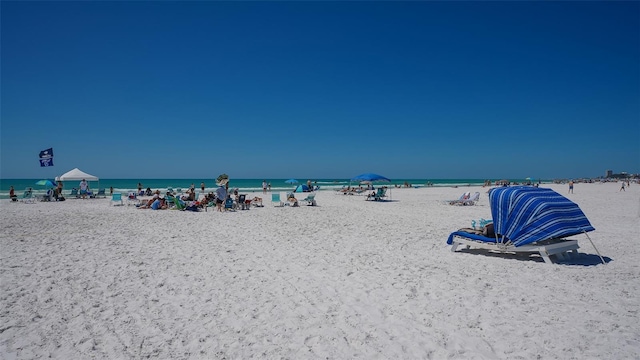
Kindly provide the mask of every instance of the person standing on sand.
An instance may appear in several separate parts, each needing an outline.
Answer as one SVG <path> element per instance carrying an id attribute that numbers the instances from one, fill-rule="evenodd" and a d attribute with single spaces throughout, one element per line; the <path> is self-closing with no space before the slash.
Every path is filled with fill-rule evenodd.
<path id="1" fill-rule="evenodd" d="M 200 185 L 201 187 L 202 192 L 204 195 L 205 189 L 205 183 L 203 182 L 202 181 Z"/>
<path id="2" fill-rule="evenodd" d="M 266 180 L 263 180 L 262 185 L 263 190 L 263 194 L 266 194 L 267 192 L 267 184 Z"/>
<path id="3" fill-rule="evenodd" d="M 62 181 L 59 180 L 57 183 L 56 194 L 57 192 L 56 198 L 62 196 L 63 185 Z"/>
<path id="4" fill-rule="evenodd" d="M 226 200 L 227 195 L 227 191 L 225 187 L 226 184 L 227 186 L 227 181 L 228 180 L 224 179 L 218 183 L 219 186 L 215 193 L 216 195 L 216 206 L 218 210 L 218 211 L 222 212 L 222 206 Z"/>
<path id="5" fill-rule="evenodd" d="M 573 194 L 574 183 L 575 182 L 571 181 L 569 183 L 569 193 Z"/>
<path id="6" fill-rule="evenodd" d="M 82 199 L 86 199 L 87 194 L 88 190 L 88 184 L 85 179 L 82 179 L 82 180 L 79 185 L 80 189 L 80 192 Z"/>
<path id="7" fill-rule="evenodd" d="M 619 191 L 624 191 L 626 192 L 625 186 L 625 182 L 623 180 L 622 183 L 621 187 Z"/>

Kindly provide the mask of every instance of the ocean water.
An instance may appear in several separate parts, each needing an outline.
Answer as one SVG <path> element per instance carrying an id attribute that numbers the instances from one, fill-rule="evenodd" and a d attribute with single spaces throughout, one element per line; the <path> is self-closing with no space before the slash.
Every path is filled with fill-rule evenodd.
<path id="1" fill-rule="evenodd" d="M 177 190 L 186 190 L 193 184 L 200 193 L 200 183 L 205 182 L 205 192 L 213 192 L 217 187 L 214 179 L 100 179 L 100 181 L 89 182 L 90 188 L 96 191 L 101 188 L 105 188 L 108 195 L 110 187 L 114 187 L 114 192 L 126 193 L 137 190 L 137 183 L 141 183 L 143 189 L 150 188 L 154 191 L 159 189 L 162 194 L 170 188 Z M 389 183 L 374 183 L 374 186 L 381 184 L 389 186 L 402 186 L 407 183 L 414 187 L 423 187 L 430 183 L 434 186 L 457 186 L 482 185 L 486 179 L 396 179 Z M 24 193 L 25 189 L 31 187 L 37 195 L 44 194 L 47 190 L 45 186 L 34 185 L 39 179 L 0 179 L 0 199 L 8 199 L 10 186 L 14 186 L 16 194 L 19 197 Z M 230 179 L 229 188 L 237 188 L 242 192 L 262 192 L 262 179 Z M 321 191 L 338 189 L 350 185 L 358 185 L 355 183 L 351 183 L 349 179 L 311 179 L 313 186 L 319 186 Z M 297 184 L 289 184 L 284 181 L 288 179 L 265 179 L 271 186 L 272 191 L 292 191 Z M 79 181 L 64 181 L 63 194 L 68 194 L 72 188 L 79 188 Z M 307 179 L 300 179 L 298 184 L 306 184 Z M 513 179 L 512 182 L 527 182 L 523 179 Z"/>

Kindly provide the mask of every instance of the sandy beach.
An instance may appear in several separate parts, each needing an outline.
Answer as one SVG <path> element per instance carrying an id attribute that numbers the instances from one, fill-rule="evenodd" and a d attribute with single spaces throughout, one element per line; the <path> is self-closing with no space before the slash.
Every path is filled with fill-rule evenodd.
<path id="1" fill-rule="evenodd" d="M 0 206 L 0 358 L 5 359 L 243 359 L 254 358 L 283 359 L 637 359 L 640 353 L 640 185 L 634 184 L 621 193 L 619 183 L 578 184 L 574 194 L 567 194 L 567 185 L 546 185 L 578 203 L 596 230 L 588 234 L 608 263 L 603 265 L 586 235 L 578 236 L 580 256 L 564 263 L 546 264 L 538 257 L 526 258 L 475 251 L 452 252 L 446 242 L 448 235 L 478 219 L 491 217 L 486 189 L 482 187 L 391 189 L 389 202 L 371 202 L 360 196 L 339 195 L 332 191 L 317 192 L 317 206 L 275 208 L 267 195 L 263 196 L 264 207 L 230 213 L 139 210 L 131 206 L 110 206 L 110 199 L 71 200 L 63 202 L 24 204 L 3 200 Z M 441 203 L 446 199 L 457 199 L 464 191 L 482 192 L 477 206 L 452 206 Z"/>

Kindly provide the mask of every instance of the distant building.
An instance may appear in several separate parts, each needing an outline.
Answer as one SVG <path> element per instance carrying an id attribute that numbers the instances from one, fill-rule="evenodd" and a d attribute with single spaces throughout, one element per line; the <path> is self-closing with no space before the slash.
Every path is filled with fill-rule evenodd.
<path id="1" fill-rule="evenodd" d="M 613 171 L 611 170 L 606 170 L 606 177 L 608 178 L 612 176 L 613 175 Z"/>

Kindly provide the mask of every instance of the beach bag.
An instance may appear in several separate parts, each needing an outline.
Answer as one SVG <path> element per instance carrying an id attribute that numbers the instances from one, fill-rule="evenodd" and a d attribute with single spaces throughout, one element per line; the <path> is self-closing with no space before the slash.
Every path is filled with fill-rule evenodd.
<path id="1" fill-rule="evenodd" d="M 199 210 L 199 208 L 195 205 L 190 205 L 185 208 L 185 211 L 191 211 L 198 212 Z"/>
<path id="2" fill-rule="evenodd" d="M 64 196 L 59 196 L 58 199 L 58 201 L 65 201 L 65 200 Z"/>

